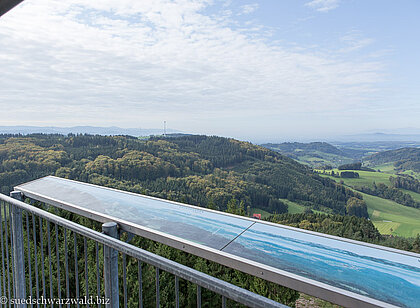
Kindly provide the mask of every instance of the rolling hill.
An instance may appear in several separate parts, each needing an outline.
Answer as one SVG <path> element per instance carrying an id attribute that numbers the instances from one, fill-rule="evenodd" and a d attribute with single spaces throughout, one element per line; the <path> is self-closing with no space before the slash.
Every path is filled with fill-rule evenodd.
<path id="1" fill-rule="evenodd" d="M 303 143 L 295 142 L 291 143 L 290 142 L 277 144 L 269 143 L 260 145 L 287 156 L 312 167 L 319 167 L 327 165 L 334 166 L 334 167 L 339 165 L 353 162 L 362 153 L 360 150 L 340 149 L 326 142 L 319 142 Z"/>
<path id="2" fill-rule="evenodd" d="M 403 171 L 412 170 L 415 172 L 420 172 L 420 148 L 408 147 L 397 149 L 395 150 L 385 151 L 377 153 L 365 158 L 364 161 L 365 164 L 371 166 L 378 166 L 392 163 L 397 171 Z"/>
<path id="3" fill-rule="evenodd" d="M 37 135 L 21 136 L 0 135 L 0 189 L 6 194 L 14 185 L 50 174 L 93 183 L 202 206 L 207 206 L 224 210 L 231 199 L 236 199 L 242 207 L 260 208 L 271 213 L 287 212 L 287 204 L 280 199 L 286 199 L 314 209 L 332 213 L 345 214 L 345 205 L 347 200 L 355 194 L 349 190 L 341 189 L 332 181 L 313 173 L 311 169 L 287 157 L 266 148 L 228 138 L 200 136 L 160 137 L 152 137 L 146 140 L 127 136 L 53 135 Z"/>

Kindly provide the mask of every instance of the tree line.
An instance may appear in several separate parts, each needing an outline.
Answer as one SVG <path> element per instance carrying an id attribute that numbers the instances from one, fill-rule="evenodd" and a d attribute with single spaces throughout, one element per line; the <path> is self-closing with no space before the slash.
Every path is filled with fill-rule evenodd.
<path id="1" fill-rule="evenodd" d="M 408 190 L 415 192 L 420 193 L 420 181 L 410 176 L 402 176 L 392 177 L 392 175 L 389 179 L 391 183 L 392 186 L 396 188 L 400 188 Z"/>
<path id="2" fill-rule="evenodd" d="M 400 204 L 407 206 L 416 208 L 420 208 L 420 203 L 414 200 L 410 194 L 402 192 L 400 189 L 390 186 L 388 186 L 383 183 L 376 184 L 374 181 L 373 187 L 363 186 L 355 188 L 362 192 L 375 196 L 386 199 L 392 200 Z M 401 188 L 403 187 L 398 187 Z"/>

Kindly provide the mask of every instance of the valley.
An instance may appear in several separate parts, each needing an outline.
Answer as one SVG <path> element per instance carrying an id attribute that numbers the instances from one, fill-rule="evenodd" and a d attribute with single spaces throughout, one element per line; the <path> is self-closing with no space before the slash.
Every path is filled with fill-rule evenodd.
<path id="1" fill-rule="evenodd" d="M 406 206 L 391 199 L 366 193 L 366 191 L 373 191 L 379 185 L 383 184 L 387 187 L 391 187 L 390 177 L 410 177 L 414 179 L 420 179 L 420 173 L 417 168 L 420 150 L 417 142 L 344 142 L 333 145 L 323 142 L 306 143 L 264 144 L 264 146 L 294 159 L 313 168 L 321 176 L 332 180 L 343 185 L 354 192 L 359 193 L 365 202 L 368 210 L 369 218 L 381 234 L 408 237 L 416 237 L 420 232 L 420 209 Z M 394 194 L 400 194 L 394 190 L 400 191 L 402 196 L 406 199 L 411 195 L 412 201 L 420 205 L 420 193 L 402 188 L 393 188 Z M 363 161 L 362 170 L 339 170 L 339 166 L 350 164 L 356 161 Z M 301 213 L 305 212 L 305 207 L 298 203 L 288 203 L 288 213 Z M 358 174 L 357 178 L 340 177 L 341 172 L 354 172 Z"/>
<path id="2" fill-rule="evenodd" d="M 420 209 L 408 207 L 391 200 L 367 194 L 359 191 L 362 186 L 370 187 L 371 188 L 375 185 L 382 183 L 388 186 L 391 185 L 390 176 L 395 176 L 395 172 L 393 173 L 361 171 L 354 171 L 359 174 L 359 178 L 339 178 L 329 175 L 333 170 L 336 175 L 340 172 L 337 168 L 332 170 L 324 170 L 320 171 L 322 176 L 332 179 L 338 182 L 342 181 L 346 186 L 360 193 L 367 205 L 368 209 L 369 217 L 380 232 L 381 234 L 402 236 L 407 237 L 415 237 L 420 231 Z M 404 193 L 411 195 L 414 200 L 420 202 L 420 194 L 409 190 L 399 189 Z"/>

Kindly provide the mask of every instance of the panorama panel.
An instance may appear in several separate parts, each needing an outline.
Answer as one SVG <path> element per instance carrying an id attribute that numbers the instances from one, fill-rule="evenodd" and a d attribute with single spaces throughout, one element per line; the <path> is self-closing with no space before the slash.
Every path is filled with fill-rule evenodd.
<path id="1" fill-rule="evenodd" d="M 372 298 L 398 306 L 407 307 L 419 307 L 420 301 L 420 259 L 413 256 L 375 248 L 299 231 L 261 223 L 256 223 L 226 247 L 223 251 L 314 280 Z"/>
<path id="2" fill-rule="evenodd" d="M 360 303 L 369 303 L 370 299 L 379 300 L 372 306 L 385 306 L 385 303 L 402 307 L 419 307 L 420 289 L 420 259 L 417 254 L 389 249 L 321 234 L 212 211 L 178 203 L 50 176 L 15 187 L 31 198 L 49 203 L 100 221 L 109 220 L 126 223 L 138 229 L 147 228 L 147 232 L 159 232 L 163 238 L 175 237 L 181 243 L 193 242 L 202 245 L 192 252 L 203 256 L 216 251 L 218 258 L 213 260 L 219 261 L 223 264 L 241 269 L 237 264 L 250 266 L 261 273 L 265 270 L 278 271 L 280 277 L 290 277 L 309 286 L 319 286 L 320 291 L 323 285 L 335 290 L 330 300 L 337 300 L 336 294 L 340 294 L 345 298 L 360 298 Z"/>
<path id="3" fill-rule="evenodd" d="M 25 193 L 32 193 L 70 205 L 100 216 L 105 215 L 136 224 L 140 227 L 145 227 L 216 249 L 221 249 L 253 223 L 253 222 L 234 217 L 207 211 L 195 207 L 185 206 L 175 203 L 136 194 L 133 194 L 92 185 L 49 176 L 15 187 Z"/>

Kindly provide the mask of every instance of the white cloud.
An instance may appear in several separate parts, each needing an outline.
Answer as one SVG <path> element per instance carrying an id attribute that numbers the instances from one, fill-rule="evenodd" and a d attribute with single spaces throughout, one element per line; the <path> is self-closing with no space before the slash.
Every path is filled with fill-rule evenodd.
<path id="1" fill-rule="evenodd" d="M 373 43 L 373 39 L 364 37 L 363 36 L 359 31 L 351 31 L 346 34 L 340 38 L 341 42 L 345 44 L 345 45 L 346 46 L 339 51 L 346 52 L 351 52 L 360 50 L 372 44 Z"/>
<path id="2" fill-rule="evenodd" d="M 257 10 L 259 8 L 259 4 L 257 3 L 253 3 L 255 4 L 247 4 L 242 6 L 241 9 L 241 13 L 239 14 L 250 14 Z"/>
<path id="3" fill-rule="evenodd" d="M 2 70 L 0 77 L 0 110 L 19 109 L 17 115 L 1 112 L 0 119 L 3 123 L 18 122 L 72 125 L 78 124 L 134 126 L 156 126 L 156 122 L 168 118 L 181 130 L 187 121 L 196 121 L 198 126 L 208 119 L 223 119 L 226 114 L 261 116 L 301 111 L 318 112 L 325 110 L 341 110 L 376 93 L 376 84 L 382 77 L 380 63 L 344 59 L 329 53 L 314 53 L 302 48 L 298 50 L 270 44 L 263 35 L 257 36 L 231 26 L 220 16 L 203 14 L 212 2 L 205 0 L 119 0 L 86 1 L 78 0 L 35 0 L 26 2 L 0 19 L 0 66 Z"/>
<path id="4" fill-rule="evenodd" d="M 334 9 L 338 7 L 340 1 L 338 0 L 313 0 L 311 1 L 306 3 L 305 6 L 309 7 L 316 10 L 316 11 L 323 12 L 327 12 Z"/>

